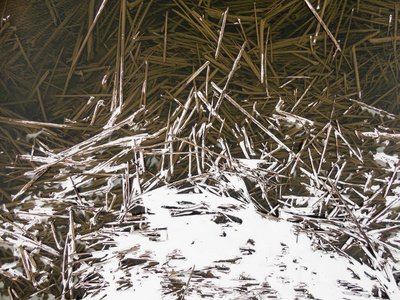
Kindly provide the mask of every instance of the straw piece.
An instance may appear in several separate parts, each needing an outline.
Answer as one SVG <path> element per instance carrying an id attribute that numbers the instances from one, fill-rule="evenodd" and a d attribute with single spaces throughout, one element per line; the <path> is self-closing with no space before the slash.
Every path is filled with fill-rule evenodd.
<path id="1" fill-rule="evenodd" d="M 46 245 L 44 245 L 21 234 L 14 232 L 9 231 L 4 229 L 0 227 L 0 232 L 6 235 L 8 235 L 17 238 L 24 245 L 35 248 L 40 249 L 49 253 L 55 256 L 60 256 L 60 253 L 54 249 Z"/>
<path id="2" fill-rule="evenodd" d="M 77 53 L 73 56 L 71 65 L 70 70 L 67 77 L 62 94 L 65 94 L 67 90 L 69 83 L 70 80 L 74 71 L 79 58 L 86 44 L 90 37 L 95 25 L 99 19 L 100 15 L 104 8 L 106 3 L 107 3 L 107 0 L 103 0 L 102 3 L 97 12 L 95 18 L 88 31 Z"/>
<path id="3" fill-rule="evenodd" d="M 224 87 L 221 93 L 214 109 L 214 110 L 218 110 L 219 106 L 221 105 L 227 88 L 229 83 L 231 80 L 237 68 L 241 57 L 245 47 L 246 43 L 247 42 L 244 42 L 240 50 L 236 59 L 235 60 Z"/>
<path id="4" fill-rule="evenodd" d="M 375 245 L 373 244 L 360 225 L 357 219 L 349 207 L 347 203 L 343 198 L 341 194 L 334 183 L 328 178 L 328 181 L 331 187 L 344 205 L 352 220 L 365 240 L 369 247 L 372 252 L 371 254 L 375 257 L 373 258 L 378 258 L 378 256 L 376 252 Z"/>
<path id="5" fill-rule="evenodd" d="M 24 49 L 17 35 L 15 35 L 15 38 L 20 49 L 28 65 L 28 66 L 33 73 L 35 73 L 35 70 L 33 66 Z"/>
<path id="6" fill-rule="evenodd" d="M 268 135 L 283 148 L 288 152 L 293 155 L 293 152 L 284 144 L 273 134 L 258 121 L 252 116 L 235 101 L 228 95 L 225 94 L 224 97 L 243 113 L 245 115 L 262 130 Z M 223 90 L 218 87 L 214 82 L 211 82 L 212 87 L 221 94 L 222 94 Z"/>
<path id="7" fill-rule="evenodd" d="M 394 36 L 396 37 L 391 37 L 373 38 L 369 38 L 369 40 L 368 41 L 373 44 L 377 44 L 388 43 L 390 42 L 395 43 L 399 40 L 400 40 L 400 36 Z"/>
<path id="8" fill-rule="evenodd" d="M 338 51 L 342 51 L 341 50 L 340 46 L 337 41 L 328 28 L 325 23 L 319 15 L 318 13 L 309 1 L 310 0 L 304 0 L 306 4 L 314 15 L 318 21 L 322 26 L 335 45 Z"/>
<path id="9" fill-rule="evenodd" d="M 360 81 L 359 74 L 358 66 L 357 62 L 356 53 L 356 49 L 354 45 L 353 44 L 352 50 L 354 66 L 354 69 L 356 77 L 356 82 L 358 93 L 358 98 L 361 99 L 362 99 L 362 94 Z"/>
<path id="10" fill-rule="evenodd" d="M 24 120 L 15 119 L 11 118 L 3 117 L 0 116 L 0 123 L 11 124 L 27 127 L 33 127 L 40 128 L 44 127 L 61 128 L 66 129 L 81 130 L 85 130 L 88 128 L 86 127 L 79 127 L 74 125 L 64 124 L 56 124 L 52 123 L 40 122 Z"/>
<path id="11" fill-rule="evenodd" d="M 377 140 L 379 143 L 381 140 L 394 141 L 400 141 L 400 134 L 391 133 L 381 132 L 376 129 L 374 132 L 362 132 L 361 135 L 365 137 L 373 138 Z"/>
<path id="12" fill-rule="evenodd" d="M 179 88 L 174 94 L 175 97 L 179 95 L 184 89 L 189 84 L 206 68 L 209 66 L 210 62 L 211 61 L 206 61 L 203 65 L 185 80 Z"/>
<path id="13" fill-rule="evenodd" d="M 90 0 L 89 4 L 88 13 L 88 31 L 89 31 L 94 19 L 94 14 L 95 2 L 94 0 Z M 93 56 L 93 37 L 91 34 L 88 40 L 87 51 L 88 58 L 92 58 Z"/>
<path id="14" fill-rule="evenodd" d="M 315 44 L 318 36 L 319 34 L 319 32 L 321 24 L 322 23 L 318 23 L 317 28 L 314 35 L 313 43 Z M 324 1 L 320 15 L 321 20 L 324 16 L 325 10 L 326 9 L 327 1 Z M 318 3 L 318 7 L 320 6 Z"/>
<path id="15" fill-rule="evenodd" d="M 164 28 L 164 40 L 163 57 L 163 61 L 165 64 L 166 60 L 167 43 L 168 22 L 168 13 L 170 12 L 166 11 L 165 21 Z"/>
<path id="16" fill-rule="evenodd" d="M 125 52 L 125 36 L 126 14 L 126 0 L 122 0 L 121 3 L 121 18 L 119 44 L 120 52 L 119 59 L 120 57 L 119 74 L 119 82 L 118 99 L 119 99 L 118 103 L 119 107 L 123 108 L 123 103 L 124 99 L 123 94 L 124 70 Z"/>
<path id="17" fill-rule="evenodd" d="M 215 59 L 218 60 L 218 58 L 222 41 L 223 36 L 225 28 L 227 16 L 228 14 L 229 8 L 229 6 L 223 14 L 223 18 L 221 27 L 217 44 L 217 46 L 215 54 Z"/>
<path id="18" fill-rule="evenodd" d="M 292 113 L 294 110 L 300 103 L 303 99 L 314 83 L 316 81 L 317 77 L 314 77 L 310 84 L 306 89 L 299 99 L 296 102 L 293 106 L 291 110 Z"/>

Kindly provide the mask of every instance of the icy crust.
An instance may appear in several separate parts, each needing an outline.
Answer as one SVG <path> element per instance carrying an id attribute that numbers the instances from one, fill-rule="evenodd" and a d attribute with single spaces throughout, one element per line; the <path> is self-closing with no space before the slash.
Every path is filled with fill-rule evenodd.
<path id="1" fill-rule="evenodd" d="M 378 147 L 376 150 L 376 154 L 374 154 L 374 159 L 379 165 L 383 167 L 388 167 L 389 165 L 388 171 L 394 172 L 396 167 L 399 163 L 399 159 L 397 154 L 391 155 L 389 155 L 384 152 L 385 148 L 386 147 Z"/>
<path id="2" fill-rule="evenodd" d="M 301 177 L 308 195 L 297 195 L 290 187 L 274 202 L 269 202 L 269 217 L 263 216 L 258 205 L 262 200 L 269 201 L 264 189 L 277 186 L 277 179 L 289 165 L 283 166 L 279 162 L 260 159 L 231 159 L 219 164 L 220 155 L 207 171 L 168 184 L 169 171 L 161 167 L 154 180 L 143 181 L 138 176 L 146 167 L 151 168 L 162 162 L 153 156 L 138 159 L 137 173 L 130 174 L 133 166 L 123 159 L 117 164 L 110 158 L 99 163 L 91 156 L 108 147 L 118 147 L 119 153 L 110 152 L 111 157 L 124 158 L 132 151 L 129 147 L 139 144 L 144 136 L 137 136 L 107 142 L 107 147 L 98 144 L 97 140 L 83 151 L 90 156 L 73 164 L 75 168 L 84 168 L 86 174 L 73 174 L 68 159 L 58 161 L 61 165 L 51 182 L 43 182 L 44 190 L 51 192 L 47 198 L 31 195 L 21 199 L 21 204 L 32 204 L 32 208 L 16 208 L 0 230 L 1 248 L 10 247 L 18 263 L 5 263 L 0 268 L 0 274 L 9 278 L 31 280 L 35 287 L 51 278 L 55 266 L 60 269 L 63 291 L 89 299 L 119 298 L 124 299 L 176 299 L 183 296 L 187 299 L 210 297 L 217 299 L 275 298 L 280 299 L 308 298 L 329 299 L 382 297 L 386 293 L 395 300 L 399 293 L 395 277 L 400 267 L 399 239 L 397 213 L 399 205 L 399 160 L 397 155 L 388 155 L 382 147 L 371 155 L 379 166 L 387 170 L 387 176 L 376 176 L 372 170 L 359 177 L 366 182 L 354 183 L 351 175 L 341 176 L 347 161 L 341 161 L 329 171 L 300 167 L 290 175 Z M 123 190 L 123 202 L 114 207 L 115 190 Z M 104 172 L 107 176 L 99 185 L 89 174 L 98 174 Z M 353 156 L 362 155 L 360 150 L 352 150 Z M 154 189 L 161 181 L 168 186 Z M 374 199 L 381 192 L 384 201 Z M 367 191 L 369 196 L 359 195 L 362 190 Z M 293 163 L 299 157 L 291 157 Z"/>
<path id="3" fill-rule="evenodd" d="M 253 119 L 262 131 L 277 143 L 275 149 L 265 143 L 262 148 L 256 149 L 244 126 L 235 125 L 238 142 L 244 158 L 233 157 L 226 138 L 216 138 L 217 145 L 205 145 L 205 135 L 210 123 L 196 124 L 182 139 L 187 109 L 170 125 L 152 134 L 137 134 L 121 137 L 120 128 L 130 125 L 138 112 L 88 139 L 57 154 L 45 152 L 46 156 L 24 155 L 19 158 L 43 165 L 25 174 L 30 180 L 13 198 L 19 205 L 9 210 L 3 205 L 5 218 L 0 229 L 0 247 L 6 248 L 11 259 L 0 267 L 0 274 L 11 281 L 22 280 L 29 283 L 31 294 L 37 294 L 40 287 L 49 284 L 49 294 L 92 299 L 116 298 L 161 299 L 196 299 L 206 297 L 221 299 L 275 298 L 280 299 L 308 298 L 325 299 L 388 297 L 399 300 L 398 280 L 400 265 L 398 222 L 399 194 L 399 157 L 390 151 L 390 141 L 373 153 L 357 147 L 345 131 L 328 123 L 316 134 L 313 122 L 283 110 L 283 101 L 279 101 L 271 122 L 291 126 L 297 121 L 300 125 L 291 133 L 298 136 L 309 135 L 295 152 L 273 134 L 270 129 Z M 253 117 L 226 94 L 227 99 L 248 117 Z M 221 89 L 212 83 L 214 90 L 222 94 Z M 332 162 L 332 148 L 337 159 Z M 379 133 L 378 139 L 389 137 Z M 31 191 L 31 183 L 38 193 Z M 191 97 L 184 106 L 190 105 Z"/>
<path id="4" fill-rule="evenodd" d="M 287 221 L 264 217 L 257 212 L 251 204 L 241 202 L 231 197 L 219 196 L 204 190 L 191 193 L 182 193 L 178 190 L 162 187 L 142 196 L 142 203 L 147 209 L 148 228 L 143 232 L 116 233 L 113 237 L 115 245 L 107 250 L 91 253 L 95 257 L 101 258 L 102 263 L 83 272 L 91 273 L 95 270 L 103 281 L 102 288 L 87 292 L 85 299 L 137 299 L 176 299 L 184 291 L 186 299 L 199 299 L 203 297 L 211 297 L 215 299 L 249 299 L 253 297 L 260 299 L 305 299 L 313 297 L 317 299 L 374 298 L 373 293 L 380 285 L 378 273 L 366 265 L 353 260 L 349 263 L 348 259 L 333 252 L 327 253 L 317 249 L 306 232 L 299 231 L 296 225 Z"/>
<path id="5" fill-rule="evenodd" d="M 0 274 L 14 279 L 31 277 L 38 272 L 36 285 L 47 281 L 55 265 L 63 267 L 64 276 L 62 284 L 87 299 L 176 299 L 184 295 L 187 300 L 208 297 L 216 299 L 247 299 L 251 298 L 304 299 L 380 298 L 386 293 L 393 299 L 397 298 L 396 270 L 400 269 L 399 237 L 396 225 L 390 226 L 399 203 L 398 157 L 386 154 L 383 148 L 377 150 L 378 158 L 389 168 L 387 176 L 376 178 L 372 171 L 361 178 L 372 182 L 368 188 L 370 192 L 386 193 L 384 210 L 376 211 L 369 205 L 374 196 L 362 198 L 365 206 L 356 203 L 351 179 L 340 180 L 340 168 L 335 177 L 341 192 L 337 191 L 324 170 L 317 176 L 301 167 L 297 176 L 303 177 L 309 196 L 284 194 L 279 199 L 279 218 L 261 214 L 258 206 L 244 179 L 252 181 L 260 187 L 263 179 L 274 185 L 273 175 L 277 175 L 281 165 L 261 159 L 236 159 L 226 168 L 211 167 L 207 173 L 195 176 L 152 190 L 154 185 L 148 185 L 146 190 L 139 194 L 140 186 L 134 175 L 112 174 L 117 169 L 108 161 L 98 167 L 88 166 L 93 173 L 105 170 L 109 175 L 102 184 L 89 191 L 82 191 L 79 198 L 68 195 L 67 191 L 74 191 L 74 186 L 85 187 L 94 183 L 82 176 L 59 177 L 48 185 L 53 187 L 52 198 L 25 197 L 21 203 L 34 203 L 33 209 L 23 211 L 16 207 L 13 212 L 21 219 L 5 223 L 0 232 L 5 247 L 10 247 L 19 262 L 0 266 Z M 113 200 L 109 197 L 104 207 L 95 207 L 89 200 L 95 196 L 103 198 L 104 192 L 122 188 L 125 192 L 128 180 L 134 192 L 125 194 L 127 201 L 117 210 L 111 210 Z M 49 229 L 43 236 L 53 236 L 55 243 L 52 248 L 41 242 L 24 236 L 25 230 L 37 236 L 41 227 Z M 57 228 L 68 233 L 64 236 L 50 231 L 50 223 L 56 218 L 69 221 Z M 62 203 L 69 216 L 61 215 L 55 204 Z M 35 267 L 33 257 L 40 258 L 44 270 Z M 120 163 L 118 170 L 128 169 L 128 163 Z M 50 254 L 57 259 L 54 263 L 42 253 Z M 167 178 L 166 170 L 161 170 L 158 177 Z M 60 174 L 69 172 L 60 168 Z M 99 229 L 87 231 L 92 226 Z M 70 203 L 76 203 L 71 211 Z M 345 212 L 346 205 L 352 208 Z"/>

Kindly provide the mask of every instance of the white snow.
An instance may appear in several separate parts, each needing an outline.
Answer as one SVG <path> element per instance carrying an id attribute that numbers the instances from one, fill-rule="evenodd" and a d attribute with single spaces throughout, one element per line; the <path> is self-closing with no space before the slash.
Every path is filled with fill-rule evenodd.
<path id="1" fill-rule="evenodd" d="M 384 153 L 385 147 L 380 147 L 376 149 L 378 153 L 374 154 L 374 160 L 381 166 L 386 167 L 389 165 L 391 171 L 394 171 L 396 165 L 398 164 L 399 160 L 398 156 L 397 154 L 391 155 Z"/>
<path id="2" fill-rule="evenodd" d="M 201 299 L 202 294 L 217 299 L 249 299 L 253 297 L 260 299 L 275 297 L 279 299 L 305 299 L 311 296 L 317 299 L 343 299 L 374 298 L 371 293 L 374 286 L 379 286 L 379 282 L 370 278 L 378 277 L 374 270 L 354 260 L 349 265 L 349 259 L 334 253 L 325 253 L 316 249 L 307 233 L 298 231 L 295 224 L 287 221 L 263 217 L 251 205 L 229 197 L 218 196 L 207 191 L 200 193 L 182 194 L 176 189 L 163 187 L 141 196 L 144 207 L 149 209 L 148 221 L 150 226 L 146 231 L 115 234 L 116 246 L 101 252 L 101 256 L 106 256 L 106 263 L 102 265 L 101 274 L 110 285 L 92 298 L 123 299 L 177 299 L 177 293 L 164 294 L 168 291 L 167 285 L 176 279 L 186 285 L 194 267 L 194 272 L 185 294 L 185 299 Z M 148 264 L 139 264 L 129 268 L 129 281 L 134 285 L 124 290 L 117 291 L 119 280 L 127 279 L 127 273 L 122 269 L 120 253 L 124 253 L 123 259 L 146 259 L 150 262 L 159 262 L 156 268 L 146 267 Z M 231 222 L 221 223 L 215 222 L 216 217 L 226 216 Z M 359 289 L 356 294 L 345 286 Z M 187 215 L 196 210 L 199 214 Z M 153 237 L 151 233 L 160 233 Z"/>

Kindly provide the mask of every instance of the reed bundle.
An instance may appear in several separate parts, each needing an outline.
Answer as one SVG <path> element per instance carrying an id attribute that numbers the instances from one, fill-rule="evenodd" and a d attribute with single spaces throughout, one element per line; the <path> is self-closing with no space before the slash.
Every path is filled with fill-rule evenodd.
<path id="1" fill-rule="evenodd" d="M 400 112 L 398 6 L 389 1 L 370 0 L 360 1 L 281 0 L 277 1 L 159 1 L 155 0 L 27 1 L 2 1 L 0 31 L 0 167 L 1 220 L 0 225 L 1 292 L 13 298 L 27 299 L 32 296 L 75 298 L 102 288 L 95 271 L 102 261 L 90 253 L 115 245 L 111 234 L 132 230 L 146 230 L 146 213 L 140 209 L 140 195 L 161 186 L 198 187 L 254 203 L 260 213 L 278 218 L 284 217 L 298 224 L 299 230 L 309 232 L 318 247 L 361 261 L 382 272 L 384 279 L 376 294 L 391 296 L 399 281 L 398 245 L 396 240 L 399 224 L 399 168 Z M 249 195 L 224 184 L 226 174 L 235 174 L 245 180 Z M 94 270 L 91 277 L 83 277 L 84 269 Z M 171 290 L 183 288 L 177 282 Z M 158 268 L 147 261 L 147 268 Z"/>

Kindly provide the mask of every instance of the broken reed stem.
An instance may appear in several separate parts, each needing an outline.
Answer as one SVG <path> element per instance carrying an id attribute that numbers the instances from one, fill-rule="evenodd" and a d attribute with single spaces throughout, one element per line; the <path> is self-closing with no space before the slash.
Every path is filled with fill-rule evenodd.
<path id="1" fill-rule="evenodd" d="M 78 130 L 87 130 L 87 127 L 81 127 L 71 124 L 73 125 L 65 124 L 60 124 L 41 122 L 24 120 L 20 119 L 9 118 L 0 116 L 0 123 L 15 125 L 26 127 L 31 127 L 40 129 L 44 127 L 57 128 L 63 129 Z"/>
<path id="2" fill-rule="evenodd" d="M 32 64 L 23 47 L 19 39 L 17 34 L 15 34 L 15 38 L 20 49 L 22 54 L 24 57 L 27 63 L 30 70 L 34 73 L 36 73 L 34 68 Z M 5 6 L 4 10 L 6 8 Z"/>
<path id="3" fill-rule="evenodd" d="M 279 145 L 284 149 L 291 154 L 293 154 L 293 151 L 291 150 L 283 143 L 271 132 L 265 127 L 249 113 L 244 109 L 235 101 L 228 95 L 224 95 L 225 98 L 230 102 L 252 121 L 254 123 L 268 135 Z M 212 87 L 221 94 L 222 94 L 223 90 L 218 87 L 214 82 L 211 82 Z"/>
<path id="4" fill-rule="evenodd" d="M 316 81 L 317 77 L 314 77 L 310 84 L 306 89 L 299 99 L 298 100 L 294 105 L 291 110 L 292 113 L 294 110 L 299 104 L 303 99 L 310 89 L 314 83 Z"/>
<path id="5" fill-rule="evenodd" d="M 388 43 L 390 42 L 395 44 L 399 39 L 400 41 L 400 36 L 396 36 L 394 37 L 390 37 L 374 38 L 370 38 L 368 41 L 373 44 L 377 44 Z"/>
<path id="6" fill-rule="evenodd" d="M 394 3 L 395 14 L 394 23 L 394 37 L 397 37 L 398 35 L 398 19 L 399 5 L 398 3 Z M 393 44 L 393 48 L 395 67 L 395 71 L 396 79 L 398 76 L 398 72 L 399 72 L 398 68 L 399 68 L 398 62 L 397 45 L 396 41 L 395 40 Z"/>
<path id="7" fill-rule="evenodd" d="M 144 79 L 142 87 L 141 97 L 140 102 L 140 107 L 146 107 L 146 102 L 147 88 L 148 70 L 148 66 L 149 64 L 147 59 L 145 62 L 145 70 Z"/>
<path id="8" fill-rule="evenodd" d="M 48 171 L 50 167 L 44 166 L 46 167 L 39 167 L 35 173 L 36 173 L 34 177 L 15 195 L 12 197 L 12 201 L 13 201 L 17 200 L 20 196 L 24 194 L 26 190 L 28 190 L 40 177 Z"/>
<path id="9" fill-rule="evenodd" d="M 260 77 L 262 85 L 264 82 L 265 65 L 264 54 L 265 56 L 264 49 L 264 35 L 265 19 L 262 19 L 260 23 L 260 67 L 261 73 Z"/>
<path id="10" fill-rule="evenodd" d="M 121 3 L 121 23 L 120 48 L 120 52 L 119 59 L 120 57 L 119 76 L 119 91 L 118 95 L 119 101 L 119 106 L 122 111 L 123 103 L 123 82 L 124 72 L 125 50 L 125 34 L 126 12 L 126 0 L 122 0 Z"/>
<path id="11" fill-rule="evenodd" d="M 314 15 L 320 24 L 321 24 L 325 31 L 328 35 L 335 45 L 338 51 L 342 51 L 341 50 L 340 46 L 335 38 L 332 34 L 327 26 L 318 13 L 309 1 L 310 0 L 304 0 L 306 4 L 311 11 Z"/>
<path id="12" fill-rule="evenodd" d="M 192 268 L 189 278 L 186 284 L 185 288 L 182 293 L 178 299 L 180 300 L 184 300 L 185 298 L 184 296 L 188 289 L 195 269 L 195 264 Z"/>
<path id="13" fill-rule="evenodd" d="M 246 41 L 245 40 L 240 50 L 236 59 L 235 60 L 231 70 L 229 74 L 224 87 L 221 93 L 220 94 L 219 98 L 215 107 L 214 110 L 217 111 L 219 107 L 222 103 L 222 101 L 226 92 L 226 90 L 237 68 L 241 57 L 243 52 L 246 45 Z"/>
<path id="14" fill-rule="evenodd" d="M 316 31 L 314 35 L 314 39 L 313 43 L 315 44 L 320 31 L 321 23 L 319 23 L 318 22 Z M 324 1 L 324 3 L 321 11 L 321 15 L 320 16 L 322 20 L 323 17 L 325 12 L 326 6 L 328 1 Z M 318 7 L 320 6 L 318 2 Z"/>
<path id="15" fill-rule="evenodd" d="M 36 89 L 37 95 L 41 110 L 43 118 L 45 122 L 48 122 L 47 116 L 45 110 L 41 95 L 39 88 L 39 86 L 37 86 Z"/>
<path id="16" fill-rule="evenodd" d="M 90 0 L 89 4 L 88 13 L 88 31 L 89 31 L 94 19 L 95 0 Z M 90 35 L 87 45 L 87 52 L 88 58 L 92 58 L 93 52 L 93 37 L 94 36 Z"/>
<path id="17" fill-rule="evenodd" d="M 215 54 L 215 59 L 218 60 L 218 58 L 222 41 L 222 40 L 224 33 L 226 22 L 227 17 L 229 9 L 229 6 L 223 14 L 223 18 L 222 23 L 218 40 L 217 45 L 216 51 Z"/>
<path id="18" fill-rule="evenodd" d="M 353 44 L 352 49 L 353 59 L 354 65 L 354 69 L 356 78 L 356 82 L 358 94 L 358 97 L 361 101 L 362 97 L 361 87 L 360 80 L 358 66 L 357 62 L 356 53 L 356 48 Z"/>
<path id="19" fill-rule="evenodd" d="M 72 59 L 71 67 L 70 68 L 64 87 L 62 94 L 66 94 L 70 79 L 72 78 L 72 75 L 75 70 L 76 65 L 81 54 L 86 44 L 90 37 L 95 25 L 99 19 L 100 15 L 104 8 L 107 2 L 107 0 L 103 0 L 101 5 L 89 29 L 87 34 L 86 34 L 85 38 L 76 54 Z"/>
<path id="20" fill-rule="evenodd" d="M 360 225 L 357 219 L 354 215 L 352 211 L 349 207 L 347 203 L 343 198 L 340 192 L 335 185 L 328 177 L 327 180 L 333 190 L 340 200 L 344 205 L 346 209 L 346 210 L 354 223 L 357 227 L 360 233 L 363 237 L 366 243 L 369 247 L 371 252 L 371 254 L 374 258 L 378 258 L 377 252 L 374 245 L 366 234 L 365 232 Z M 377 263 L 377 267 L 380 267 L 380 263 Z"/>
<path id="21" fill-rule="evenodd" d="M 209 70 L 210 61 L 206 61 L 202 66 L 191 75 L 189 76 L 187 80 L 182 82 L 180 85 L 181 85 L 176 91 L 173 95 L 173 97 L 177 97 L 187 86 L 189 84 L 206 68 L 207 68 L 207 75 L 205 76 L 208 76 Z M 206 80 L 206 92 L 208 95 L 207 91 L 208 85 L 208 80 Z"/>
<path id="22" fill-rule="evenodd" d="M 259 49 L 260 47 L 260 40 L 258 24 L 257 10 L 256 6 L 256 2 L 254 2 L 254 17 L 255 25 L 257 40 L 257 45 Z"/>
<path id="23" fill-rule="evenodd" d="M 264 73 L 263 84 L 264 82 L 267 98 L 270 98 L 270 94 L 268 86 L 268 79 L 267 64 L 267 63 L 268 45 L 270 33 L 270 28 L 268 25 L 267 37 L 266 37 L 264 54 L 264 58 L 263 62 L 264 68 Z"/>
<path id="24" fill-rule="evenodd" d="M 169 14 L 168 9 L 166 12 L 164 28 L 164 39 L 163 56 L 163 61 L 165 64 L 166 60 L 166 56 L 167 42 L 168 23 L 168 12 Z"/>

